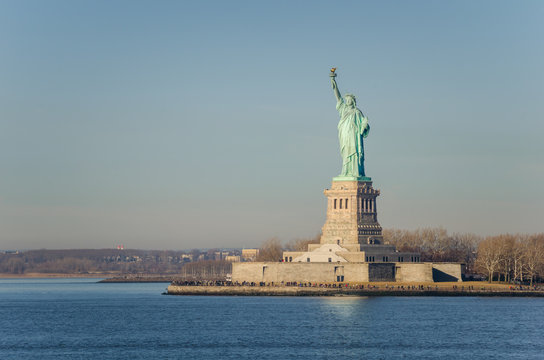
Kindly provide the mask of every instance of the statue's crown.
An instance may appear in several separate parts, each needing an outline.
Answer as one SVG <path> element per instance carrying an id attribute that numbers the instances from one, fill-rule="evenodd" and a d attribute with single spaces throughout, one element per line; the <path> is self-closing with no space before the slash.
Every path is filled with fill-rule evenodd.
<path id="1" fill-rule="evenodd" d="M 356 102 L 356 98 L 355 95 L 354 95 L 350 93 L 345 93 L 344 96 L 344 98 L 349 97 L 351 97 L 352 98 L 354 102 Z"/>

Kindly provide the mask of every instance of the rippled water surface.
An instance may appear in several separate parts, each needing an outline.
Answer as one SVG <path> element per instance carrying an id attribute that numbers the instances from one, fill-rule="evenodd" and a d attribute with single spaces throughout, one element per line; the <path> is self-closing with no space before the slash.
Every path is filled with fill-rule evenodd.
<path id="1" fill-rule="evenodd" d="M 300 297 L 230 297 L 162 296 L 167 284 L 99 284 L 93 279 L 22 280 L 0 280 L 0 359 L 278 359 L 544 359 L 544 299 L 534 298 L 422 297 L 377 297 L 369 298 L 347 297 L 320 298 Z"/>

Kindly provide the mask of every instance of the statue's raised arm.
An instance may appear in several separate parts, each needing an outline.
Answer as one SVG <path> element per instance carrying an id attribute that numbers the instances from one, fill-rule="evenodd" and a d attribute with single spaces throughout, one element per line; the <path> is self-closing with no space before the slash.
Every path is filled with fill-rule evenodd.
<path id="1" fill-rule="evenodd" d="M 340 101 L 341 97 L 341 95 L 338 89 L 338 87 L 335 79 L 336 75 L 335 70 L 336 72 L 336 68 L 332 68 L 331 70 L 331 74 L 330 75 L 332 87 L 337 101 Z"/>

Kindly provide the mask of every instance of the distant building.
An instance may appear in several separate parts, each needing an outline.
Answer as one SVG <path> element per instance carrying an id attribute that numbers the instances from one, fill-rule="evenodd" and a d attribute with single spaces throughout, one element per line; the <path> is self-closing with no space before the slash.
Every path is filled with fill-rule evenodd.
<path id="1" fill-rule="evenodd" d="M 17 250 L 6 250 L 2 253 L 7 254 L 19 254 L 19 251 Z"/>
<path id="2" fill-rule="evenodd" d="M 193 261 L 193 255 L 191 254 L 182 254 L 181 257 L 182 261 L 185 262 L 189 262 Z"/>
<path id="3" fill-rule="evenodd" d="M 229 255 L 225 257 L 224 260 L 230 262 L 239 262 L 241 261 L 241 257 L 237 255 Z"/>
<path id="4" fill-rule="evenodd" d="M 259 254 L 259 249 L 244 249 L 242 250 L 242 254 L 241 256 L 243 261 L 250 262 L 256 261 L 257 258 Z"/>

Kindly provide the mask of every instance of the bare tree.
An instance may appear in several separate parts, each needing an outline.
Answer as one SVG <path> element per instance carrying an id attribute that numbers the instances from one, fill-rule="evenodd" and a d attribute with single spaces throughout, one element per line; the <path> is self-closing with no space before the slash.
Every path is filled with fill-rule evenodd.
<path id="1" fill-rule="evenodd" d="M 258 258 L 257 256 L 257 261 L 278 261 L 282 259 L 283 251 L 281 243 L 278 239 L 274 237 L 264 241 L 260 248 Z"/>
<path id="2" fill-rule="evenodd" d="M 526 271 L 527 275 L 530 279 L 530 285 L 532 286 L 535 276 L 541 271 L 544 266 L 544 234 L 535 234 L 537 235 L 530 236 L 524 244 L 523 259 L 524 257 L 524 267 Z"/>
<path id="3" fill-rule="evenodd" d="M 478 250 L 478 254 L 475 265 L 477 269 L 483 272 L 488 274 L 488 281 L 492 283 L 494 274 L 499 268 L 500 264 L 502 260 L 503 252 L 503 243 L 501 237 L 489 237 L 479 243 Z"/>
<path id="4" fill-rule="evenodd" d="M 310 244 L 319 244 L 321 236 L 321 234 L 318 234 L 312 238 L 306 238 L 296 239 L 291 241 L 286 244 L 286 249 L 290 251 L 307 251 L 309 243 Z"/>
<path id="5" fill-rule="evenodd" d="M 476 259 L 477 252 L 477 248 L 482 239 L 480 236 L 470 233 L 456 233 L 451 236 L 451 238 L 454 243 L 450 251 L 450 257 L 449 261 L 456 261 L 463 262 L 466 266 L 466 270 L 468 274 L 473 274 L 475 271 L 474 267 L 474 263 Z"/>
<path id="6" fill-rule="evenodd" d="M 398 251 L 417 252 L 421 254 L 422 261 L 452 261 L 465 263 L 469 272 L 473 271 L 473 265 L 476 255 L 476 248 L 481 238 L 473 234 L 454 234 L 450 236 L 444 228 L 425 228 L 412 231 L 407 230 L 389 229 L 384 229 L 383 234 L 385 243 L 395 245 Z"/>
<path id="7" fill-rule="evenodd" d="M 524 248 L 523 244 L 527 241 L 528 235 L 521 235 L 517 234 L 514 245 L 512 251 L 511 255 L 512 269 L 512 280 L 514 281 L 518 280 L 522 283 L 524 280 L 524 273 L 523 269 L 524 259 Z"/>
<path id="8" fill-rule="evenodd" d="M 517 236 L 509 234 L 505 234 L 497 236 L 497 240 L 500 244 L 499 250 L 501 251 L 500 258 L 500 262 L 498 268 L 498 272 L 499 282 L 501 279 L 501 273 L 505 282 L 509 282 L 514 265 L 514 255 L 513 257 L 514 250 L 517 246 Z"/>

